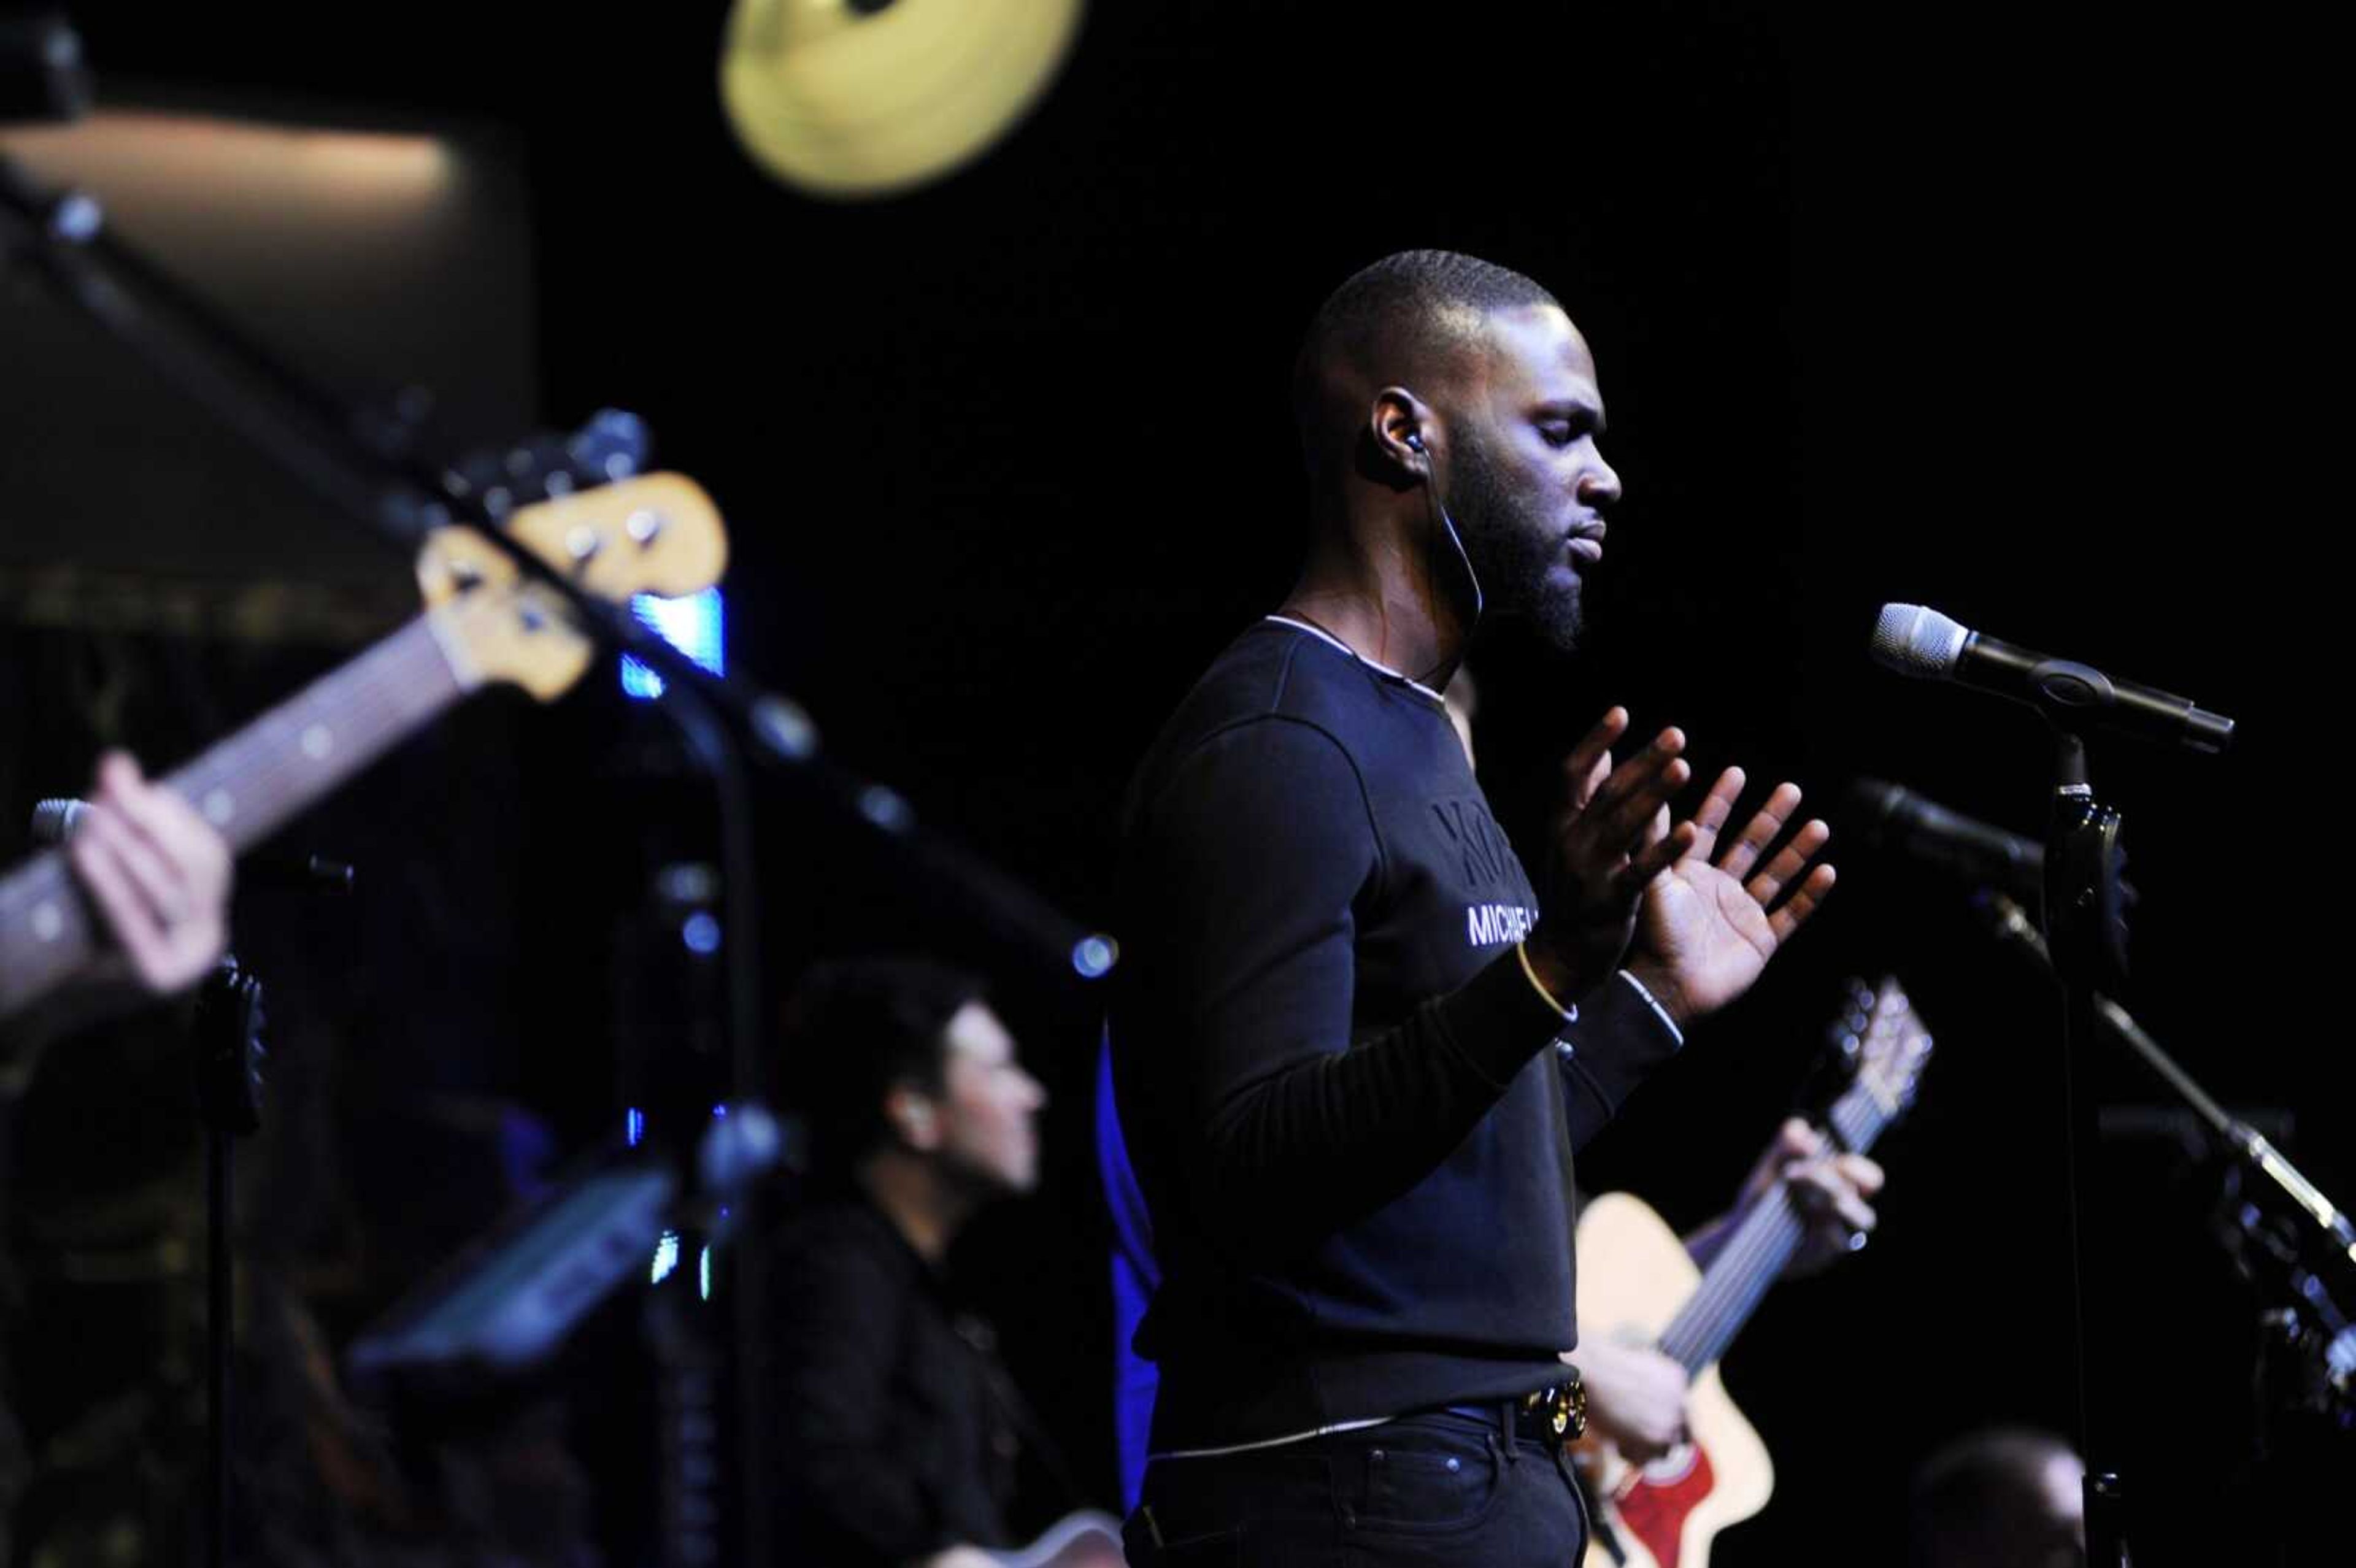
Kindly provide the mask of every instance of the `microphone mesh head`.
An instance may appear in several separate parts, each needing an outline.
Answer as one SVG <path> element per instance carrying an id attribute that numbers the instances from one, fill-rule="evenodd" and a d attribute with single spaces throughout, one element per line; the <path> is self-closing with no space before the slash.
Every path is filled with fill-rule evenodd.
<path id="1" fill-rule="evenodd" d="M 91 808 L 86 802 L 76 799 L 47 799 L 37 803 L 31 818 L 30 836 L 34 845 L 44 847 L 61 845 L 78 830 Z"/>
<path id="2" fill-rule="evenodd" d="M 1879 664 L 1901 674 L 1923 678 L 1947 678 L 1953 677 L 1969 631 L 1959 623 L 1928 607 L 1891 603 L 1882 607 L 1869 644 L 1870 656 Z"/>

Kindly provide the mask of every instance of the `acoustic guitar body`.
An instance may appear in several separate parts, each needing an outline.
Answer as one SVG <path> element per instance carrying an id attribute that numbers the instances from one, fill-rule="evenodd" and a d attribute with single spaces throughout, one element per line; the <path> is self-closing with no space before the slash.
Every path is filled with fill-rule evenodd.
<path id="1" fill-rule="evenodd" d="M 1580 1459 L 1596 1501 L 1598 1537 L 1607 1530 L 1624 1550 L 1626 1568 L 1704 1568 L 1716 1532 L 1761 1511 L 1772 1493 L 1772 1467 L 1762 1441 L 1724 1391 L 1715 1364 L 1695 1377 L 1688 1398 L 1690 1444 L 1645 1467 L 1631 1466 L 1600 1438 L 1583 1444 Z M 1578 1320 L 1580 1338 L 1653 1346 L 1702 1281 L 1676 1233 L 1647 1205 L 1626 1194 L 1610 1193 L 1587 1201 L 1577 1227 Z M 1583 1568 L 1619 1568 L 1601 1541 L 1591 1536 Z"/>

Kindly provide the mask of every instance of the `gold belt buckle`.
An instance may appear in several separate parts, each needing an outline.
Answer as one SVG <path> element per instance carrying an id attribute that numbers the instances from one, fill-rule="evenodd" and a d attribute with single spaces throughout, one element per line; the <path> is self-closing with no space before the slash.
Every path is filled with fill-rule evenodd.
<path id="1" fill-rule="evenodd" d="M 1532 1392 L 1525 1397 L 1524 1408 L 1532 1412 L 1544 1411 L 1552 1435 L 1558 1443 L 1566 1445 L 1583 1437 L 1587 1424 L 1587 1398 L 1583 1385 L 1574 1368 L 1569 1381 L 1564 1384 Z"/>

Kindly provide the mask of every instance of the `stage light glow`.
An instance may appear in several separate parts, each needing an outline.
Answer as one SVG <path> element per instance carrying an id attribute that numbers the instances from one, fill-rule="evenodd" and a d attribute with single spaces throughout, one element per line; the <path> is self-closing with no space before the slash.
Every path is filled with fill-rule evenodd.
<path id="1" fill-rule="evenodd" d="M 659 1284 L 674 1272 L 678 1264 L 681 1241 L 677 1232 L 666 1231 L 661 1234 L 653 1256 L 649 1277 L 652 1284 Z"/>
<path id="2" fill-rule="evenodd" d="M 715 674 L 724 673 L 724 614 L 721 593 L 716 588 L 672 600 L 652 595 L 635 595 L 630 605 L 637 617 L 697 664 Z M 621 680 L 624 692 L 633 698 L 650 699 L 660 696 L 665 687 L 661 677 L 640 662 L 626 656 L 621 662 Z"/>
<path id="3" fill-rule="evenodd" d="M 383 214 L 445 202 L 463 173 L 463 160 L 451 146 L 433 136 L 284 124 L 149 110 L 99 109 L 74 124 L 10 132 L 6 150 L 24 157 L 40 177 L 52 183 L 84 184 L 119 196 L 200 187 L 230 205 Z"/>

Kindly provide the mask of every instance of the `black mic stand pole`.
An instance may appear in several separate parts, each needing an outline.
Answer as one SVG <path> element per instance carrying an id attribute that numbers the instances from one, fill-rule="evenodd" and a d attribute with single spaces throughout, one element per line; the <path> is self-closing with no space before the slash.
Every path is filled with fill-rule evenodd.
<path id="1" fill-rule="evenodd" d="M 2099 1226 L 2094 1189 L 2098 1107 L 2094 1072 L 2102 993 L 2122 990 L 2126 969 L 2120 886 L 2119 812 L 2098 802 L 2089 783 L 2083 740 L 2072 731 L 2056 729 L 2056 786 L 2048 838 L 2045 882 L 2045 921 L 2055 968 L 2065 992 L 2063 1040 L 2066 1140 L 2072 1238 L 2073 1323 L 2080 1435 L 2086 1468 L 2083 1486 L 2087 1552 L 2091 1568 L 2126 1568 L 2124 1483 L 2112 1464 L 2114 1440 L 2089 1360 L 2100 1349 L 2108 1367 L 2113 1328 L 2107 1288 L 2088 1257 Z"/>
<path id="2" fill-rule="evenodd" d="M 207 1487 L 203 1517 L 206 1568 L 226 1568 L 231 1501 L 232 1375 L 235 1339 L 234 1209 L 234 1142 L 257 1131 L 260 1125 L 262 1006 L 261 981 L 229 954 L 220 960 L 198 989 L 193 1033 L 195 1092 L 206 1138 L 208 1264 L 207 1361 Z"/>

